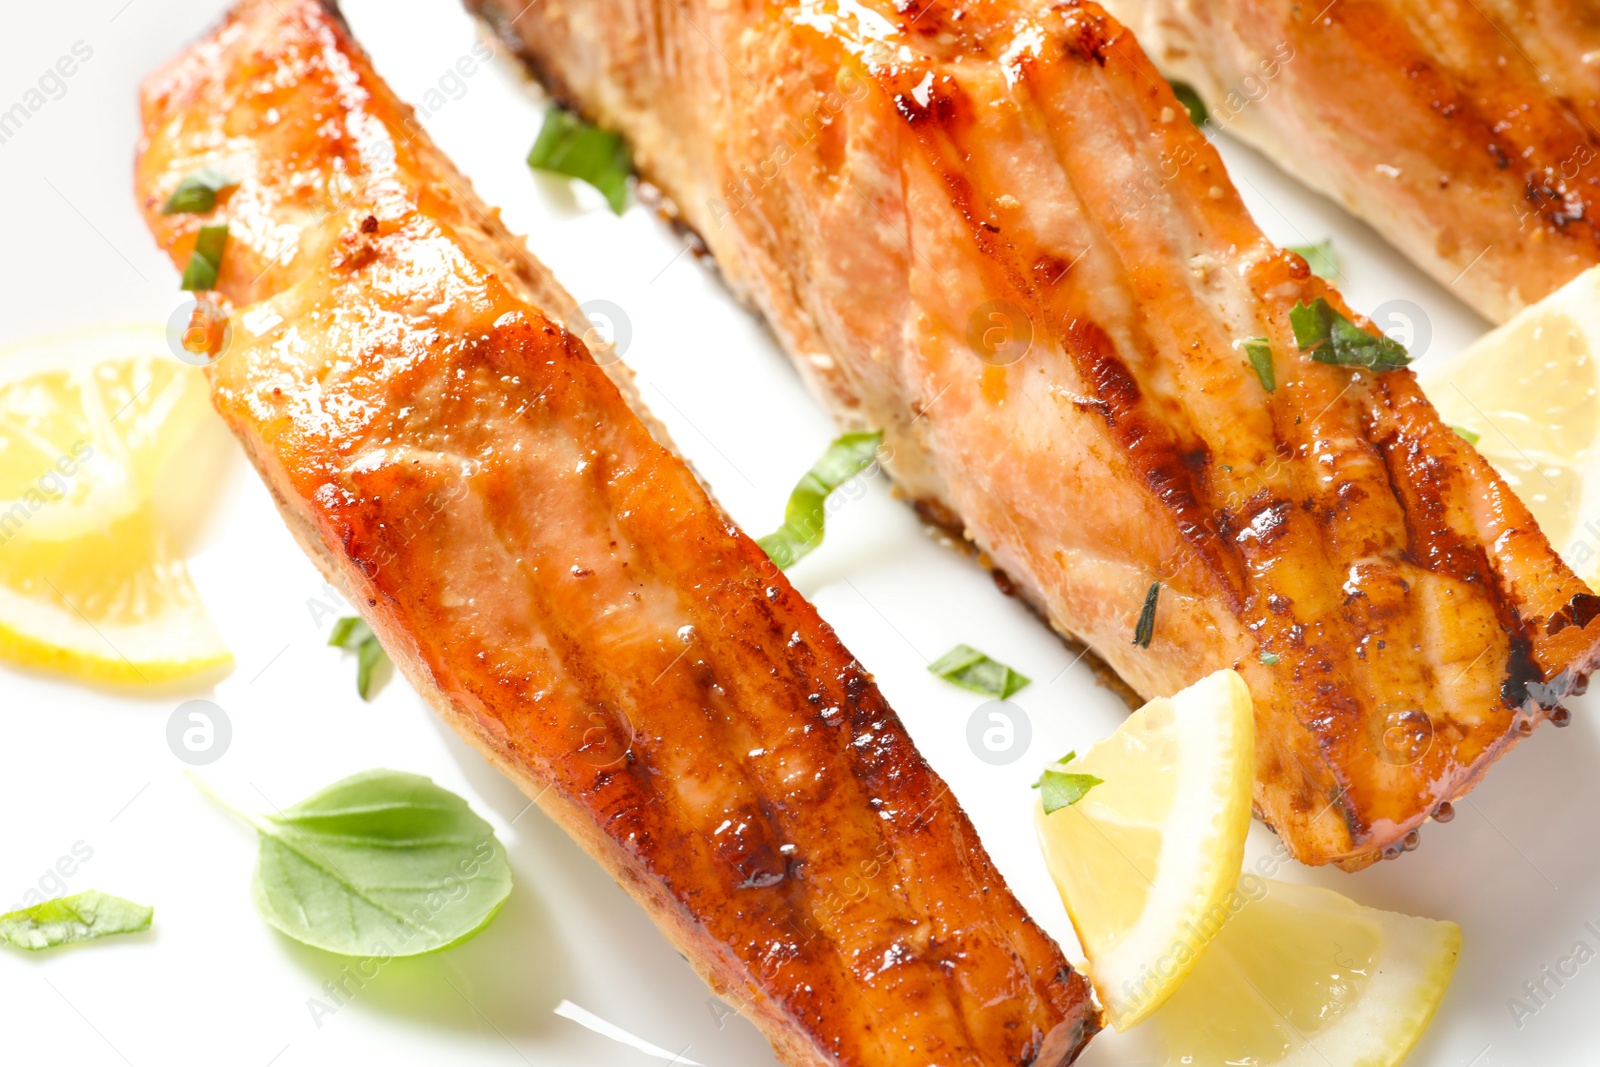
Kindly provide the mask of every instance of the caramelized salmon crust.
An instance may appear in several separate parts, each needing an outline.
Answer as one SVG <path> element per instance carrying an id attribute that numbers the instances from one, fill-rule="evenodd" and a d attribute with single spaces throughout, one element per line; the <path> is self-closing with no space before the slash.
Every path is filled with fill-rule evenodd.
<path id="1" fill-rule="evenodd" d="M 1298 347 L 1289 312 L 1320 297 L 1374 337 L 1380 336 L 1296 255 L 1272 246 L 1252 222 L 1217 155 L 1125 29 L 1089 0 L 1023 3 L 982 0 L 574 0 L 525 6 L 515 0 L 470 0 L 562 101 L 629 137 L 641 171 L 670 196 L 669 212 L 702 236 L 734 291 L 763 312 L 812 387 L 847 427 L 884 429 L 898 486 L 926 510 L 958 517 L 970 539 L 1060 631 L 1086 643 L 1143 697 L 1168 694 L 1223 666 L 1245 675 L 1257 713 L 1256 809 L 1301 861 L 1356 869 L 1414 846 L 1421 823 L 1476 784 L 1492 762 L 1582 687 L 1600 652 L 1599 601 L 1555 554 L 1525 507 L 1468 443 L 1442 424 L 1410 374 L 1314 360 Z M 1135 625 L 1152 587 L 1159 591 L 1151 641 L 1135 643 Z M 1250 339 L 1270 353 L 1258 372 L 1243 347 Z"/>
<path id="2" fill-rule="evenodd" d="M 333 13 L 312 0 L 243 0 L 220 27 L 147 79 L 135 187 L 151 231 L 176 264 L 186 262 L 201 224 L 229 226 L 216 297 L 231 308 L 233 344 L 209 370 L 214 403 L 245 447 L 302 547 L 351 596 L 411 684 L 460 732 L 567 829 L 639 901 L 713 989 L 761 1027 L 785 1063 L 807 1067 L 1067 1065 L 1100 1026 L 1085 983 L 1009 892 L 948 788 L 925 763 L 869 676 L 760 550 L 725 517 L 639 405 L 619 364 L 602 370 L 576 335 L 585 326 L 572 300 L 482 203 L 375 73 Z M 208 165 L 239 181 L 208 215 L 163 215 L 160 207 L 184 176 Z"/>
<path id="3" fill-rule="evenodd" d="M 1482 314 L 1501 322 L 1600 261 L 1600 9 L 1592 0 L 1468 0 L 1344 0 L 1332 5 L 1294 0 L 1107 0 L 1106 7 L 1132 27 L 1163 72 L 1192 83 L 1212 107 L 1213 123 L 1246 141 L 1307 184 L 1340 202 Z"/>

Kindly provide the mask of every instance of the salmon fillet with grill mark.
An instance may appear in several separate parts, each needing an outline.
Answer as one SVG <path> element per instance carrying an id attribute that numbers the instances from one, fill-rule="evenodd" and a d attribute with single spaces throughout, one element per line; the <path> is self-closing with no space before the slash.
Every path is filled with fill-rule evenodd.
<path id="1" fill-rule="evenodd" d="M 1296 0 L 1107 0 L 1106 7 L 1129 25 L 1162 70 L 1193 85 L 1214 110 L 1213 119 L 1300 180 L 1344 205 L 1483 315 L 1501 323 L 1600 261 L 1600 8 L 1589 0 L 1347 0 L 1301 3 Z"/>
<path id="2" fill-rule="evenodd" d="M 1351 313 L 1300 257 L 1272 246 L 1252 223 L 1217 157 L 1126 30 L 1092 2 L 1019 4 L 992 0 L 571 0 L 524 7 L 515 0 L 472 0 L 560 98 L 629 137 L 640 168 L 712 250 L 733 290 L 764 313 L 809 383 L 849 429 L 883 428 L 899 488 L 927 512 L 950 516 L 1056 628 L 1086 643 L 1143 696 L 1167 695 L 1221 667 L 1240 670 L 1254 697 L 1258 727 L 1256 808 L 1301 861 L 1357 868 L 1404 850 L 1436 808 L 1465 794 L 1497 758 L 1581 687 L 1597 659 L 1596 599 L 1556 556 L 1525 508 L 1481 457 L 1439 420 L 1407 369 L 1383 373 L 1316 361 L 1298 350 L 1289 312 L 1320 297 Z M 1251 366 L 1240 343 L 1258 336 L 1270 342 L 1273 391 Z M 1150 589 L 1157 587 L 1153 634 L 1133 642 Z"/>
<path id="3" fill-rule="evenodd" d="M 465 738 L 522 787 L 640 902 L 709 984 L 760 1026 L 788 1065 L 878 1067 L 1069 1063 L 1100 1025 L 1085 983 L 1011 895 L 948 788 L 925 764 L 871 679 L 812 608 L 719 509 L 633 399 L 624 371 L 613 380 L 562 322 L 579 321 L 573 301 L 482 204 L 370 67 L 335 16 L 312 0 L 245 0 L 219 28 L 146 81 L 136 187 L 151 231 L 177 264 L 185 263 L 202 222 L 229 225 L 218 290 L 233 307 L 234 343 L 209 370 L 214 403 L 245 447 L 303 548 L 352 598 L 409 680 Z M 208 217 L 159 213 L 183 176 L 209 164 L 239 181 Z"/>

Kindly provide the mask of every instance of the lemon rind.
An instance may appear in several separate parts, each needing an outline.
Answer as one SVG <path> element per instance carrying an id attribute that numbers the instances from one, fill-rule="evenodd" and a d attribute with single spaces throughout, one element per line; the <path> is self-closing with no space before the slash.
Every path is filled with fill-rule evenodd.
<path id="1" fill-rule="evenodd" d="M 233 658 L 203 608 L 190 578 L 181 567 L 168 590 L 168 609 L 132 624 L 86 619 L 68 609 L 0 585 L 0 656 L 21 665 L 100 683 L 139 686 L 185 678 L 233 663 Z M 0 347 L 0 386 L 44 373 L 93 374 L 97 367 L 136 359 L 168 359 L 165 332 L 157 325 L 137 324 L 116 326 L 93 326 L 20 341 Z M 136 512 L 143 504 L 138 490 L 123 476 L 100 488 L 93 508 L 56 501 L 47 513 L 29 508 L 29 521 L 10 535 L 27 541 L 67 543 Z M 184 423 L 167 427 L 183 398 L 176 392 L 165 390 L 166 413 L 157 419 L 172 448 L 194 428 Z M 0 514 L 12 508 L 18 501 L 0 501 Z M 180 373 L 199 375 L 198 369 L 184 367 Z M 186 391 L 195 385 L 192 379 L 182 385 Z M 102 412 L 103 421 L 116 413 Z"/>
<path id="2" fill-rule="evenodd" d="M 142 685 L 177 680 L 233 663 L 233 658 L 214 626 L 199 607 L 159 616 L 133 624 L 92 624 L 55 606 L 30 599 L 0 585 L 0 656 L 23 666 L 65 674 L 91 681 L 123 685 Z M 179 656 L 170 654 L 175 649 L 183 650 Z"/>
<path id="3" fill-rule="evenodd" d="M 1289 894 L 1278 906 L 1296 908 L 1314 922 L 1318 912 L 1338 911 L 1365 918 L 1378 928 L 1382 948 L 1373 973 L 1355 1006 L 1341 1014 L 1327 1029 L 1305 1039 L 1274 1067 L 1325 1067 L 1330 1062 L 1353 1067 L 1398 1067 L 1426 1032 L 1450 985 L 1462 948 L 1461 930 L 1458 924 L 1363 906 L 1333 891 L 1317 887 L 1270 882 L 1272 894 Z"/>
<path id="4" fill-rule="evenodd" d="M 1140 920 L 1108 951 L 1092 955 L 1088 972 L 1112 1025 L 1121 1031 L 1132 1028 L 1164 1004 L 1192 970 L 1221 924 L 1203 925 L 1205 918 L 1226 912 L 1234 892 L 1251 815 L 1250 796 L 1254 754 L 1252 705 L 1247 687 L 1237 673 L 1227 669 L 1207 676 L 1171 698 L 1182 757 L 1173 794 L 1173 810 L 1213 810 L 1215 814 L 1201 833 L 1190 823 L 1182 833 L 1164 833 L 1157 871 L 1193 871 L 1196 876 L 1182 879 L 1157 877 Z M 1151 967 L 1170 960 L 1170 973 L 1156 972 L 1157 985 L 1134 997 L 1122 993 L 1127 982 L 1138 986 Z M 1090 951 L 1080 919 L 1065 892 L 1062 898 L 1080 941 Z M 1040 807 L 1040 832 L 1047 834 Z M 1169 921 L 1156 921 L 1161 916 L 1176 916 Z"/>

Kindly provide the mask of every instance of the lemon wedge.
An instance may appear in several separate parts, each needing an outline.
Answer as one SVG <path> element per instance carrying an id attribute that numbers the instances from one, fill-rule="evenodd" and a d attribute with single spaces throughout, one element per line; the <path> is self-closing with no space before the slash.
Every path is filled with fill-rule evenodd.
<path id="1" fill-rule="evenodd" d="M 1249 1064 L 1255 1067 L 1390 1067 L 1401 1063 L 1426 1029 L 1451 980 L 1462 944 L 1458 925 L 1363 907 L 1330 890 L 1246 876 L 1239 884 L 1240 909 L 1214 938 L 1188 979 L 1137 1038 L 1156 1037 L 1167 1065 Z"/>
<path id="2" fill-rule="evenodd" d="M 1600 374 L 1595 361 L 1600 352 L 1600 270 L 1597 266 L 1478 340 L 1457 358 L 1424 369 L 1418 378 L 1444 421 L 1464 431 L 1534 514 L 1547 538 L 1580 576 L 1594 577 L 1600 555 L 1600 456 L 1595 447 L 1600 431 Z"/>
<path id="3" fill-rule="evenodd" d="M 1152 700 L 1086 754 L 1053 767 L 1061 773 L 1092 775 L 1102 780 L 1075 803 L 1047 814 L 1042 800 L 1036 807 L 1038 837 L 1048 866 L 1088 959 L 1091 979 L 1112 1025 L 1124 1031 L 1145 1018 L 1171 996 L 1229 917 L 1250 819 L 1254 744 L 1252 701 L 1239 674 L 1226 670 L 1211 674 L 1170 698 Z"/>
<path id="4" fill-rule="evenodd" d="M 168 355 L 164 332 L 155 327 L 115 327 L 37 339 L 0 349 L 0 652 L 18 662 L 104 682 L 133 683 L 164 681 L 223 665 L 232 659 L 205 613 L 182 559 L 156 517 L 153 495 L 161 469 L 208 414 L 201 372 Z"/>

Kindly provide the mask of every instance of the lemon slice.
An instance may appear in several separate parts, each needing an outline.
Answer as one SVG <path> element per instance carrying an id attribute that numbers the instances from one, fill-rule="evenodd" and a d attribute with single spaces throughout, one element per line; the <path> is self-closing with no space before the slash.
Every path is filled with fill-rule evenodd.
<path id="1" fill-rule="evenodd" d="M 1419 380 L 1444 421 L 1476 437 L 1475 446 L 1491 462 L 1530 509 L 1548 538 L 1578 574 L 1594 576 L 1600 539 L 1600 459 L 1595 447 L 1600 434 L 1600 375 L 1595 362 L 1600 349 L 1600 268 L 1592 268 L 1475 343 L 1458 358 L 1424 370 Z"/>
<path id="2" fill-rule="evenodd" d="M 1426 1029 L 1449 984 L 1462 946 L 1458 925 L 1363 907 L 1330 890 L 1245 876 L 1239 883 L 1239 909 L 1215 938 L 1187 980 L 1150 1022 L 1169 1064 L 1247 1064 L 1258 1067 L 1391 1067 L 1401 1062 Z"/>
<path id="3" fill-rule="evenodd" d="M 207 415 L 204 379 L 197 370 L 167 355 L 164 331 L 147 325 L 95 329 L 25 341 L 0 349 L 0 523 L 8 516 L 0 537 L 22 532 L 31 540 L 67 539 L 97 530 L 148 503 L 160 469 Z"/>
<path id="4" fill-rule="evenodd" d="M 1169 699 L 1153 699 L 1084 756 L 1056 766 L 1060 771 L 1093 775 L 1103 780 L 1076 803 L 1046 815 L 1042 802 L 1036 808 L 1038 834 L 1047 863 L 1088 959 L 1090 976 L 1112 1025 L 1123 1031 L 1141 1021 L 1172 995 L 1230 914 L 1230 899 L 1238 878 L 1251 811 L 1254 741 L 1252 701 L 1240 675 L 1227 669 L 1208 676 Z"/>
<path id="5" fill-rule="evenodd" d="M 199 371 L 167 354 L 165 336 L 159 328 L 117 327 L 38 339 L 0 349 L 0 652 L 19 662 L 101 681 L 129 683 L 164 681 L 227 663 L 231 658 L 207 617 L 181 558 L 155 517 L 152 496 L 160 470 L 206 416 L 205 384 Z"/>

